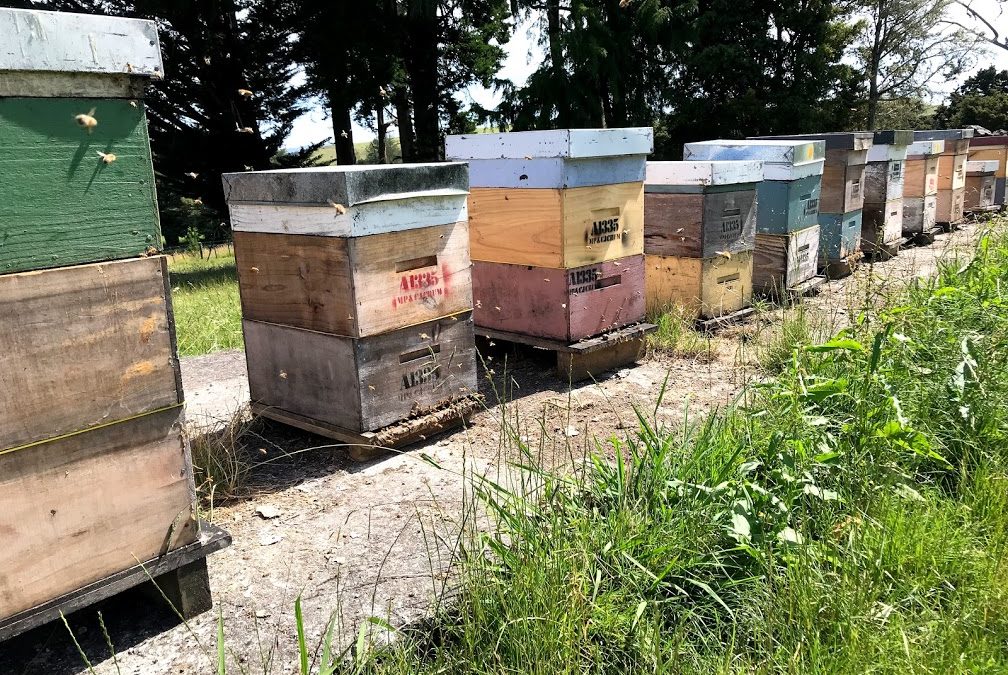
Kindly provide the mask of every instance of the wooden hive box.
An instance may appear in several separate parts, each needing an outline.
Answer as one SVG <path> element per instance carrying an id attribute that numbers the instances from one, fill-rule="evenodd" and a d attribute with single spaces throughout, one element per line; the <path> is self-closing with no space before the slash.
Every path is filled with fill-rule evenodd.
<path id="1" fill-rule="evenodd" d="M 970 140 L 974 133 L 972 129 L 951 129 L 949 130 L 928 130 L 915 132 L 915 141 L 928 140 L 944 140 L 944 149 L 939 159 L 938 176 L 938 187 L 936 213 L 936 222 L 943 224 L 954 224 L 962 219 L 966 177 L 965 166 L 968 156 Z"/>
<path id="2" fill-rule="evenodd" d="M 473 279 L 474 319 L 477 326 L 523 335 L 529 335 L 571 343 L 642 321 L 645 313 L 644 280 L 644 256 L 632 256 L 615 261 L 608 261 L 578 268 L 558 269 L 478 261 L 474 263 Z"/>
<path id="3" fill-rule="evenodd" d="M 762 163 L 757 161 L 732 162 L 648 162 L 645 184 L 645 252 L 649 254 L 703 258 L 718 255 L 724 252 L 735 253 L 753 250 L 757 208 L 757 188 L 762 179 Z"/>
<path id="4" fill-rule="evenodd" d="M 748 251 L 729 256 L 718 256 L 703 259 L 686 257 L 651 255 L 645 255 L 646 299 L 648 312 L 661 312 L 672 306 L 679 306 L 694 312 L 698 317 L 709 319 L 727 315 L 751 305 L 753 269 L 753 254 Z"/>
<path id="5" fill-rule="evenodd" d="M 474 330 L 471 311 L 369 337 L 349 338 L 287 326 L 243 319 L 251 399 L 261 404 L 355 432 L 370 432 L 472 395 L 476 392 L 476 358 Z"/>
<path id="6" fill-rule="evenodd" d="M 944 151 L 944 140 L 916 141 L 908 147 L 907 158 L 905 162 L 904 179 L 904 197 L 922 197 L 936 195 L 938 190 L 938 169 L 941 155 Z"/>
<path id="7" fill-rule="evenodd" d="M 975 136 L 970 140 L 969 160 L 994 160 L 998 162 L 998 166 L 995 176 L 995 184 L 994 205 L 1003 205 L 1007 202 L 1005 190 L 1006 182 L 1006 169 L 1008 169 L 1008 135 L 994 135 L 992 136 Z"/>
<path id="8" fill-rule="evenodd" d="M 553 268 L 571 268 L 643 254 L 643 184 L 645 157 L 654 148 L 651 128 L 579 129 L 448 136 L 445 143 L 447 159 L 468 161 L 471 173 L 469 205 L 470 251 L 473 260 Z"/>
<path id="9" fill-rule="evenodd" d="M 988 210 L 995 207 L 995 177 L 999 163 L 995 160 L 972 160 L 966 163 L 967 180 L 964 195 L 964 211 L 969 212 Z"/>
<path id="10" fill-rule="evenodd" d="M 461 222 L 358 237 L 309 236 L 252 232 L 233 233 L 243 318 L 352 337 L 369 336 L 472 309 L 471 263 L 469 259 L 467 222 Z"/>
<path id="11" fill-rule="evenodd" d="M 903 220 L 902 231 L 904 236 L 916 236 L 930 231 L 936 225 L 937 207 L 937 194 L 924 197 L 904 197 L 903 202 Z"/>
<path id="12" fill-rule="evenodd" d="M 818 224 L 807 228 L 786 234 L 756 234 L 753 268 L 753 287 L 756 292 L 770 296 L 780 296 L 790 289 L 794 289 L 816 276 L 818 264 L 820 228 Z"/>
<path id="13" fill-rule="evenodd" d="M 684 144 L 684 159 L 691 161 L 722 161 L 755 160 L 763 162 L 764 179 L 759 185 L 757 192 L 757 208 L 756 233 L 784 234 L 808 228 L 817 223 L 820 206 L 821 179 L 824 165 L 825 145 L 824 141 L 792 140 L 718 140 Z"/>
<path id="14" fill-rule="evenodd" d="M 864 203 L 862 209 L 862 248 L 870 253 L 898 242 L 903 236 L 903 214 L 904 166 L 909 146 L 913 141 L 913 132 L 908 130 L 875 131 L 873 146 L 868 151 L 864 188 Z"/>
<path id="15" fill-rule="evenodd" d="M 0 274 L 132 257 L 162 248 L 143 96 L 146 82 L 163 74 L 154 22 L 98 16 L 6 9 L 0 13 L 0 172 L 5 177 L 0 183 Z"/>
<path id="16" fill-rule="evenodd" d="M 0 354 L 0 519 L 5 546 L 0 556 L 0 621 L 196 540 L 197 532 L 191 459 L 182 434 L 182 393 L 165 259 L 160 256 L 0 276 Z"/>
<path id="17" fill-rule="evenodd" d="M 965 187 L 954 190 L 939 190 L 936 199 L 936 221 L 938 224 L 947 225 L 959 223 L 962 219 L 964 214 Z"/>
<path id="18" fill-rule="evenodd" d="M 845 214 L 820 214 L 820 249 L 819 253 L 820 265 L 825 267 L 828 263 L 846 261 L 859 254 L 861 247 L 862 211 L 858 210 Z"/>

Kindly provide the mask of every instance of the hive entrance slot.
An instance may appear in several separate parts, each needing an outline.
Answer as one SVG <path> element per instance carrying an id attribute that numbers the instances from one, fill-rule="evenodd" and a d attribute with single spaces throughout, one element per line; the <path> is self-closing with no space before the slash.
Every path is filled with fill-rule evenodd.
<path id="1" fill-rule="evenodd" d="M 437 266 L 437 255 L 434 256 L 425 256 L 402 261 L 396 263 L 396 272 L 399 273 L 405 272 L 426 267 Z"/>
<path id="2" fill-rule="evenodd" d="M 430 346 L 421 348 L 403 353 L 399 356 L 400 364 L 404 364 L 427 357 L 436 355 L 440 353 L 441 349 L 440 344 L 435 344 Z"/>
<path id="3" fill-rule="evenodd" d="M 609 277 L 596 280 L 596 288 L 600 289 L 620 284 L 621 282 L 621 275 L 616 275 Z"/>

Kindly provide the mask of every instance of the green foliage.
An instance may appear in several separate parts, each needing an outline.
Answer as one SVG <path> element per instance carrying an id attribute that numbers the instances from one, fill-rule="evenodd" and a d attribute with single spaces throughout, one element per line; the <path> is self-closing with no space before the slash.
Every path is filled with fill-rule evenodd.
<path id="1" fill-rule="evenodd" d="M 947 103 L 939 108 L 936 115 L 936 121 L 941 125 L 948 128 L 978 125 L 992 131 L 1008 130 L 1008 70 L 997 71 L 993 66 L 978 71 L 951 94 Z"/>
<path id="2" fill-rule="evenodd" d="M 199 355 L 225 349 L 241 348 L 243 344 L 241 325 L 241 312 L 234 255 L 215 248 L 208 251 L 206 260 L 197 255 L 174 255 L 169 261 L 169 268 L 179 353 L 184 356 Z"/>

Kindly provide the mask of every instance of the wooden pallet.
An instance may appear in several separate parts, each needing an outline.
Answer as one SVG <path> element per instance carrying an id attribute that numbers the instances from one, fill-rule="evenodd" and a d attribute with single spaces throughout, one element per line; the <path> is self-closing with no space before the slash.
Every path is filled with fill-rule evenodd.
<path id="1" fill-rule="evenodd" d="M 872 262 L 879 262 L 889 260 L 896 256 L 907 240 L 902 238 L 887 244 L 876 244 L 869 250 L 865 250 L 865 258 Z"/>
<path id="2" fill-rule="evenodd" d="M 641 323 L 606 332 L 602 335 L 570 344 L 558 341 L 477 326 L 476 334 L 490 339 L 506 341 L 556 352 L 558 375 L 572 383 L 596 377 L 607 371 L 632 364 L 640 357 L 646 336 L 658 329 L 654 324 Z"/>
<path id="3" fill-rule="evenodd" d="M 695 329 L 704 333 L 712 333 L 725 326 L 736 324 L 742 322 L 755 313 L 755 308 L 751 307 L 746 307 L 736 311 L 716 317 L 710 318 L 705 318 L 701 317 L 695 320 Z"/>
<path id="4" fill-rule="evenodd" d="M 187 620 L 212 608 L 212 601 L 206 560 L 207 556 L 230 545 L 232 540 L 230 534 L 214 525 L 201 521 L 199 540 L 169 552 L 162 556 L 134 566 L 28 610 L 24 611 L 0 621 L 0 641 L 4 641 L 32 629 L 87 607 L 152 580 L 158 587 L 149 589 L 155 603 L 164 603 L 165 596 L 178 613 Z"/>
<path id="5" fill-rule="evenodd" d="M 829 280 L 823 275 L 816 275 L 788 288 L 784 289 L 783 292 L 779 289 L 771 293 L 765 293 L 764 296 L 776 302 L 788 305 L 799 301 L 805 297 L 809 297 L 818 294 L 823 286 Z"/>
<path id="6" fill-rule="evenodd" d="M 360 432 L 256 402 L 251 403 L 252 413 L 293 427 L 346 443 L 350 457 L 356 461 L 369 461 L 395 450 L 426 440 L 430 437 L 462 426 L 472 414 L 482 407 L 482 397 L 470 396 L 444 406 L 395 423 L 373 432 Z"/>
<path id="7" fill-rule="evenodd" d="M 937 235 L 946 231 L 940 225 L 935 225 L 925 231 L 918 234 L 908 240 L 908 245 L 925 246 L 933 244 Z"/>

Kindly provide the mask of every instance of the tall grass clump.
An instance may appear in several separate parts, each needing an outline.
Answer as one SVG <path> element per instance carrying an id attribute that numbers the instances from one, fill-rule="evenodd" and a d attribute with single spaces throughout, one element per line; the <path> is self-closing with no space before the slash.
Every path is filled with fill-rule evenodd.
<path id="1" fill-rule="evenodd" d="M 656 325 L 658 330 L 649 336 L 649 348 L 671 356 L 685 358 L 711 358 L 711 340 L 694 329 L 696 317 L 696 311 L 676 304 L 670 304 L 658 310 L 648 311 L 648 321 Z"/>
<path id="2" fill-rule="evenodd" d="M 529 460 L 507 484 L 476 478 L 475 487 L 495 525 L 471 537 L 463 554 L 460 591 L 423 625 L 400 630 L 397 641 L 353 662 L 352 670 L 379 673 L 903 673 L 1008 672 L 1008 281 L 1008 238 L 994 233 L 982 239 L 971 263 L 945 265 L 935 279 L 917 281 L 880 311 L 863 315 L 824 343 L 792 345 L 777 377 L 749 388 L 735 407 L 695 423 L 669 429 L 658 422 L 657 410 L 637 410 L 637 429 L 627 437 L 598 443 L 594 457 L 559 472 L 540 470 Z"/>
<path id="3" fill-rule="evenodd" d="M 203 259 L 197 255 L 183 254 L 174 256 L 168 261 L 179 354 L 183 356 L 200 355 L 220 350 L 240 348 L 244 345 L 241 324 L 241 313 L 234 254 L 228 253 Z"/>

